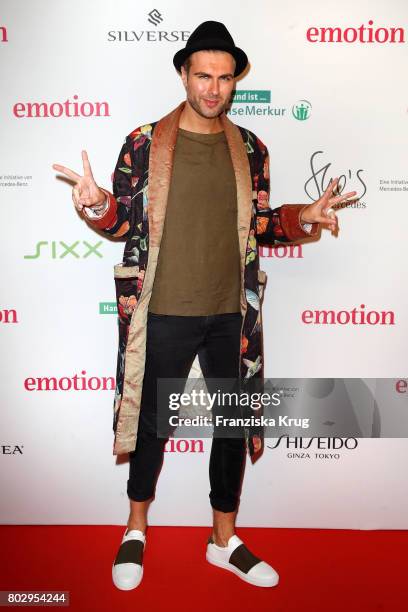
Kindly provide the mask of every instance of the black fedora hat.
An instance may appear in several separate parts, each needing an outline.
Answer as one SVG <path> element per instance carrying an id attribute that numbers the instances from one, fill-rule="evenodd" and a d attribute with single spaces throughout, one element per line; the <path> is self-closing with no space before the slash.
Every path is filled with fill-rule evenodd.
<path id="1" fill-rule="evenodd" d="M 181 67 L 188 56 L 197 51 L 213 49 L 226 51 L 232 55 L 236 62 L 236 66 L 234 76 L 238 76 L 246 67 L 248 63 L 248 58 L 244 51 L 235 46 L 233 39 L 223 23 L 214 21 L 206 21 L 201 24 L 192 32 L 187 41 L 186 46 L 175 54 L 173 59 L 173 63 L 177 71 L 181 73 Z"/>

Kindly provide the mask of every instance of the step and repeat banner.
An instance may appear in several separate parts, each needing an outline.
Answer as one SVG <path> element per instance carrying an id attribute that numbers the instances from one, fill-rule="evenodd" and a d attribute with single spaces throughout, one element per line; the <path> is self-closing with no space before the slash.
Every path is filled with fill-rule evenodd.
<path id="1" fill-rule="evenodd" d="M 0 309 L 2 411 L 0 435 L 1 519 L 3 523 L 65 524 L 126 524 L 128 456 L 113 456 L 112 416 L 117 352 L 117 319 L 112 266 L 122 260 L 123 242 L 110 240 L 87 225 L 72 207 L 71 185 L 51 168 L 55 162 L 82 173 L 81 150 L 87 150 L 97 184 L 111 189 L 111 176 L 125 136 L 140 125 L 158 120 L 185 99 L 185 90 L 171 60 L 198 24 L 209 19 L 223 22 L 250 59 L 250 71 L 238 80 L 229 119 L 253 131 L 270 149 L 271 205 L 312 202 L 320 196 L 332 178 L 338 176 L 345 191 L 357 190 L 359 199 L 338 211 L 340 230 L 337 237 L 324 230 L 318 242 L 260 248 L 261 266 L 268 276 L 263 306 L 265 377 L 297 381 L 316 379 L 309 392 L 322 416 L 320 434 L 307 437 L 295 429 L 265 440 L 264 455 L 254 464 L 247 460 L 238 524 L 251 526 L 376 529 L 408 528 L 407 454 L 407 427 L 401 425 L 408 411 L 407 324 L 407 147 L 408 101 L 407 60 L 408 6 L 404 0 L 278 2 L 273 0 L 254 3 L 210 0 L 200 6 L 179 0 L 152 2 L 92 0 L 66 2 L 3 0 L 0 12 L 0 58 L 2 75 L 0 161 L 2 291 Z M 210 523 L 208 464 L 211 439 L 177 438 L 168 442 L 149 523 L 159 525 L 205 525 Z M 192 374 L 201 376 L 196 362 Z"/>

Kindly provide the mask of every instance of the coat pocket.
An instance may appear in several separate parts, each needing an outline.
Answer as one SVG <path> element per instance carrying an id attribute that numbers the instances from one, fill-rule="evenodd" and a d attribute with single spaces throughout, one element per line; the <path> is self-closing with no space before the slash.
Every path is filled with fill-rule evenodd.
<path id="1" fill-rule="evenodd" d="M 258 293 L 260 301 L 262 300 L 264 292 L 267 276 L 265 272 L 261 270 L 258 270 Z"/>
<path id="2" fill-rule="evenodd" d="M 118 264 L 114 266 L 114 275 L 116 291 L 116 297 L 119 322 L 129 325 L 134 310 L 135 310 L 140 292 L 140 271 L 139 266 L 125 266 L 122 264 Z"/>

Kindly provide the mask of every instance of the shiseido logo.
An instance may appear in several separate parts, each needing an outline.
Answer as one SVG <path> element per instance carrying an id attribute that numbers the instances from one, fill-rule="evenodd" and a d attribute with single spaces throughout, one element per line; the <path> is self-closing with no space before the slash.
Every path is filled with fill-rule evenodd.
<path id="1" fill-rule="evenodd" d="M 104 241 L 99 241 L 93 245 L 84 240 L 82 241 L 76 241 L 72 243 L 67 243 L 63 241 L 40 241 L 36 244 L 34 254 L 24 255 L 24 259 L 37 259 L 41 257 L 45 257 L 55 259 L 62 259 L 68 256 L 73 257 L 76 259 L 82 259 L 87 258 L 93 255 L 102 259 L 103 256 L 98 249 L 100 248 Z"/>
<path id="2" fill-rule="evenodd" d="M 185 439 L 169 438 L 164 448 L 164 451 L 170 453 L 203 453 L 204 451 L 203 439 Z"/>
<path id="3" fill-rule="evenodd" d="M 368 20 L 368 27 L 362 24 L 358 27 L 313 27 L 308 28 L 306 32 L 306 38 L 308 42 L 315 43 L 363 43 L 367 44 L 401 43 L 405 43 L 405 32 L 403 27 L 372 27 L 374 24 L 373 20 Z"/>
<path id="4" fill-rule="evenodd" d="M 62 102 L 17 102 L 13 107 L 13 113 L 16 118 L 41 118 L 78 117 L 109 117 L 110 115 L 108 102 L 92 102 L 88 101 L 78 102 L 78 95 L 74 94 L 72 102 L 69 98 Z"/>
<path id="5" fill-rule="evenodd" d="M 110 391 L 115 390 L 115 378 L 111 376 L 104 376 L 100 377 L 96 376 L 89 377 L 84 369 L 80 375 L 76 374 L 72 376 L 56 377 L 52 376 L 32 377 L 24 379 L 24 388 L 28 391 Z"/>
<path id="6" fill-rule="evenodd" d="M 267 448 L 274 449 L 281 445 L 287 449 L 307 449 L 314 448 L 326 450 L 338 450 L 343 448 L 353 450 L 358 446 L 358 440 L 354 438 L 326 437 L 312 437 L 310 438 L 298 437 L 280 436 L 274 445 L 267 444 Z"/>
<path id="7" fill-rule="evenodd" d="M 113 30 L 108 32 L 107 39 L 111 42 L 170 42 L 187 41 L 191 31 L 177 30 L 168 31 L 166 30 L 141 30 Z M 147 21 L 156 27 L 163 21 L 163 16 L 157 9 L 153 9 L 146 15 L 148 16 Z"/>
<path id="8" fill-rule="evenodd" d="M 301 244 L 297 245 L 285 245 L 281 244 L 276 246 L 267 246 L 259 245 L 259 255 L 262 257 L 278 259 L 289 258 L 303 258 L 303 252 Z"/>
<path id="9" fill-rule="evenodd" d="M 294 459 L 315 459 L 336 460 L 340 459 L 341 455 L 338 450 L 355 450 L 358 445 L 358 438 L 316 437 L 309 438 L 281 436 L 274 445 L 266 444 L 267 448 L 274 450 L 280 446 L 291 452 L 286 453 L 287 458 Z"/>
<path id="10" fill-rule="evenodd" d="M 12 445 L 0 445 L 1 453 L 1 454 L 6 455 L 14 455 L 18 454 L 22 455 L 23 451 L 24 445 L 16 445 L 10 444 Z"/>
<path id="11" fill-rule="evenodd" d="M 378 311 L 374 310 L 366 311 L 366 304 L 361 304 L 359 309 L 354 307 L 352 310 L 304 310 L 301 314 L 301 320 L 304 324 L 323 325 L 395 325 L 395 312 L 391 310 L 385 311 Z"/>
<path id="12" fill-rule="evenodd" d="M 307 180 L 304 186 L 305 192 L 312 201 L 319 199 L 329 184 L 331 179 L 330 175 L 326 179 L 326 175 L 332 165 L 331 162 L 325 163 L 319 163 L 315 158 L 320 154 L 324 154 L 324 151 L 316 151 L 311 155 L 310 162 L 310 166 L 312 174 Z M 339 180 L 339 193 L 345 191 L 358 191 L 355 197 L 359 199 L 353 202 L 346 202 L 342 205 L 338 205 L 337 208 L 344 208 L 348 207 L 359 208 L 366 208 L 366 203 L 361 201 L 367 190 L 366 185 L 362 177 L 363 169 L 354 170 L 349 169 L 342 174 L 338 174 Z M 347 190 L 346 187 L 347 182 L 351 180 L 351 185 L 347 185 Z"/>
<path id="13" fill-rule="evenodd" d="M 4 43 L 8 42 L 7 34 L 7 30 L 5 26 L 0 26 L 0 42 Z"/>
<path id="14" fill-rule="evenodd" d="M 0 308 L 0 323 L 6 324 L 11 323 L 17 323 L 18 321 L 17 317 L 17 313 L 15 309 L 5 309 L 1 310 Z"/>

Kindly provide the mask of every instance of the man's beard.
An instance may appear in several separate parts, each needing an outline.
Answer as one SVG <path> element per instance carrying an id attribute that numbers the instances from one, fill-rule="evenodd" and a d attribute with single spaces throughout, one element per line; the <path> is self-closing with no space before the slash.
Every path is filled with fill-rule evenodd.
<path id="1" fill-rule="evenodd" d="M 188 95 L 187 96 L 188 101 L 194 110 L 201 116 L 205 118 L 213 118 L 218 116 L 222 114 L 227 106 L 227 102 L 226 102 L 216 109 L 206 109 L 206 111 L 203 111 L 198 102 L 194 99 Z"/>

